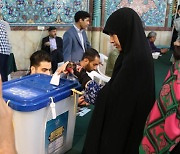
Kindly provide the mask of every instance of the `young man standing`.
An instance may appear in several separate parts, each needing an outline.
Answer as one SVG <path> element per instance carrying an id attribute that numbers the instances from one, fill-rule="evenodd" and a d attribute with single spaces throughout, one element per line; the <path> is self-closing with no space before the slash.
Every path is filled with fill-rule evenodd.
<path id="1" fill-rule="evenodd" d="M 64 33 L 63 40 L 63 49 L 64 61 L 67 61 L 78 62 L 82 59 L 83 55 L 86 50 L 86 49 L 90 48 L 90 44 L 87 37 L 86 33 L 84 30 L 89 26 L 90 22 L 90 15 L 88 12 L 82 11 L 78 11 L 75 15 L 74 17 L 75 23 L 71 28 Z"/>

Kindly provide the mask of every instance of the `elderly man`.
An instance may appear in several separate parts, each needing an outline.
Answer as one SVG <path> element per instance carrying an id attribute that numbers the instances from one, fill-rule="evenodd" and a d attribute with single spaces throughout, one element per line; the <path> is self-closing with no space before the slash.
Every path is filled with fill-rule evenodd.
<path id="1" fill-rule="evenodd" d="M 165 53 L 169 50 L 167 49 L 161 49 L 156 47 L 154 43 L 156 39 L 157 33 L 152 31 L 150 32 L 149 32 L 147 36 L 148 42 L 150 46 L 152 53 L 155 52 Z"/>

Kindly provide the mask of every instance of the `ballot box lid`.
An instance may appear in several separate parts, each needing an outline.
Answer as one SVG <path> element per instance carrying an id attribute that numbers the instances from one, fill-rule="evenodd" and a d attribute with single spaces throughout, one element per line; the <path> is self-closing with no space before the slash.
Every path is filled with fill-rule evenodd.
<path id="1" fill-rule="evenodd" d="M 42 74 L 33 74 L 35 75 L 30 75 L 23 77 L 20 79 L 13 80 L 3 83 L 3 98 L 7 101 L 9 102 L 9 106 L 13 109 L 19 111 L 26 112 L 38 110 L 42 108 L 46 107 L 50 104 L 52 99 L 56 103 L 72 95 L 72 93 L 71 89 L 75 89 L 79 90 L 81 86 L 80 85 L 78 81 L 64 79 L 60 79 L 60 85 L 56 86 L 50 84 L 51 76 Z"/>

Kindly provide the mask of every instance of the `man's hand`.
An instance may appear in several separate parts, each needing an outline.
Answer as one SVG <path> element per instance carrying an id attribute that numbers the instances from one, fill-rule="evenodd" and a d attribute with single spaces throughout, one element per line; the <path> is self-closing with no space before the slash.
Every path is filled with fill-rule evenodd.
<path id="1" fill-rule="evenodd" d="M 59 67 L 58 68 L 56 71 L 58 74 L 64 73 L 67 74 L 69 72 L 66 71 L 66 67 L 69 62 L 68 61 Z"/>
<path id="2" fill-rule="evenodd" d="M 0 78 L 0 154 L 16 154 L 15 145 L 14 137 L 14 133 L 12 119 L 12 111 L 7 105 L 3 99 L 2 96 L 2 86 L 1 75 Z"/>
<path id="3" fill-rule="evenodd" d="M 46 46 L 50 46 L 50 42 L 45 42 L 44 45 Z"/>

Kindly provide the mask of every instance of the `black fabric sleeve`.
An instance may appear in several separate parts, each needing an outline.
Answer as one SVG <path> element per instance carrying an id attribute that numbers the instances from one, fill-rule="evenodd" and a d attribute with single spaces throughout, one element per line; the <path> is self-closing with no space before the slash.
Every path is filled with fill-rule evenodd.
<path id="1" fill-rule="evenodd" d="M 79 72 L 77 69 L 77 64 L 73 63 L 74 62 L 69 62 L 66 67 L 66 69 L 69 73 L 73 73 L 78 79 L 80 83 L 81 84 L 83 89 L 84 89 L 87 82 L 91 80 L 91 79 L 86 72 L 86 70 L 82 68 Z"/>
<path id="2" fill-rule="evenodd" d="M 82 69 L 79 73 L 76 69 L 74 72 L 75 75 L 77 76 L 80 83 L 81 84 L 83 89 L 84 89 L 87 82 L 91 80 L 91 79 L 88 75 L 84 69 Z"/>

